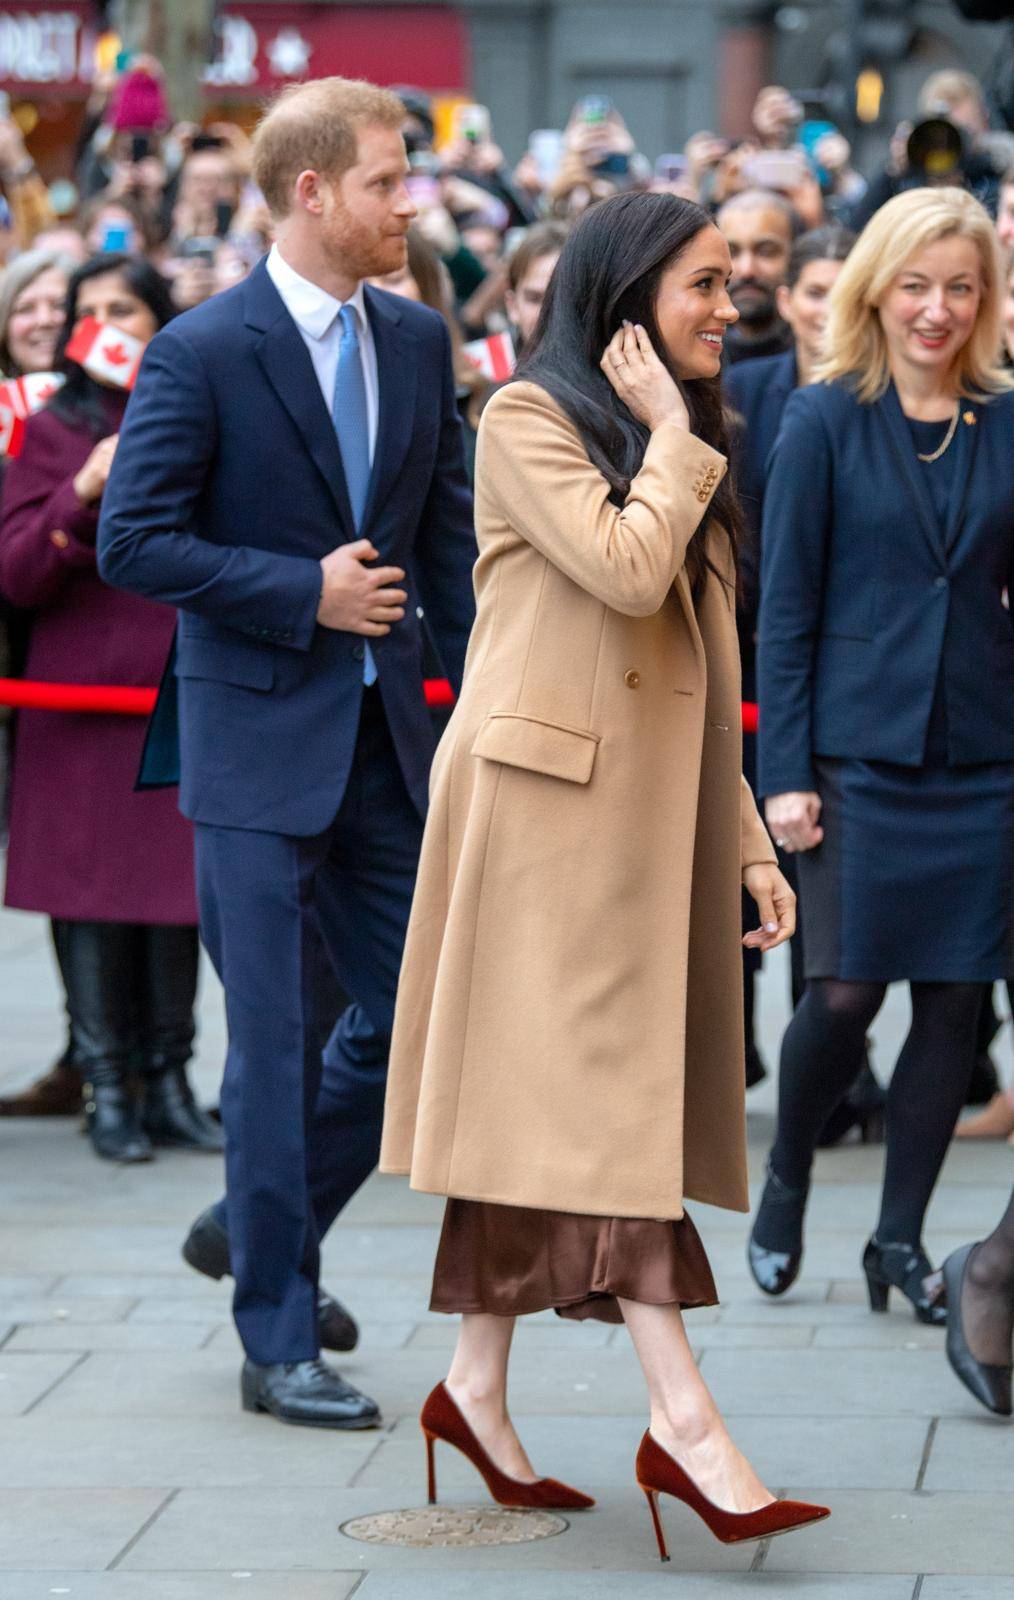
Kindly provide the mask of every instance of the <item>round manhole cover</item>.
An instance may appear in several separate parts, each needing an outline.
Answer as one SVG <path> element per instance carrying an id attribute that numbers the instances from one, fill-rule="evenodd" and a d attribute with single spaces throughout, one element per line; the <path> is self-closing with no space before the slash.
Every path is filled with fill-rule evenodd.
<path id="1" fill-rule="evenodd" d="M 360 1541 L 418 1547 L 467 1547 L 515 1544 L 557 1536 L 569 1526 L 563 1518 L 544 1511 L 523 1511 L 485 1505 L 481 1506 L 428 1507 L 391 1511 L 355 1518 L 340 1525 L 340 1531 L 347 1536 Z"/>

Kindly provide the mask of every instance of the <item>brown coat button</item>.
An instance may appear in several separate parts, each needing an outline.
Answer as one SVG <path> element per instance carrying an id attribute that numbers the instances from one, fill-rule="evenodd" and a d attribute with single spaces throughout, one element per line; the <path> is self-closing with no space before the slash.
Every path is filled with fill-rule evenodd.
<path id="1" fill-rule="evenodd" d="M 52 531 L 50 537 L 52 543 L 59 549 L 66 549 L 70 542 L 68 537 L 64 531 L 59 529 Z"/>
<path id="2" fill-rule="evenodd" d="M 632 689 L 637 689 L 640 685 L 641 681 L 640 674 L 635 670 L 628 670 L 624 676 L 624 681 L 627 686 Z"/>

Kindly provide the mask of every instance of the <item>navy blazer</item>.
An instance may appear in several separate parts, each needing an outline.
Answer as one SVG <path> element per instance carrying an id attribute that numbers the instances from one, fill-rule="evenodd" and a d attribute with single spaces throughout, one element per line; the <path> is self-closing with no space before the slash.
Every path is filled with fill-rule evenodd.
<path id="1" fill-rule="evenodd" d="M 307 836 L 323 831 L 339 810 L 356 744 L 362 689 L 363 638 L 316 625 L 323 556 L 342 542 L 368 535 L 384 563 L 406 569 L 406 617 L 384 637 L 371 640 L 385 712 L 409 792 L 423 815 L 433 746 L 423 687 L 420 602 L 452 681 L 459 685 L 474 609 L 471 576 L 476 550 L 447 329 L 438 313 L 387 293 L 366 288 L 366 304 L 378 354 L 379 412 L 373 474 L 362 528 L 354 528 L 337 438 L 307 348 L 261 261 L 247 280 L 173 321 L 147 348 L 102 502 L 98 544 L 100 574 L 109 582 L 180 608 L 174 677 L 159 704 L 179 688 L 180 809 L 197 822 Z"/>
<path id="2" fill-rule="evenodd" d="M 760 694 L 759 791 L 764 795 L 814 789 L 813 755 L 881 761 L 916 767 L 922 763 L 937 677 L 944 668 L 950 764 L 970 764 L 1014 760 L 1014 624 L 1002 597 L 1014 578 L 1014 392 L 983 403 L 963 401 L 952 449 L 958 455 L 946 526 L 937 518 L 894 386 L 875 404 L 863 404 L 841 383 L 800 388 L 787 400 L 765 491 L 758 669 Z"/>
<path id="3" fill-rule="evenodd" d="M 723 377 L 725 399 L 734 412 L 731 446 L 736 488 L 744 515 L 744 539 L 739 555 L 738 619 L 745 692 L 752 684 L 760 582 L 760 558 L 763 503 L 769 457 L 779 431 L 784 405 L 798 383 L 795 350 L 741 361 L 730 367 Z"/>

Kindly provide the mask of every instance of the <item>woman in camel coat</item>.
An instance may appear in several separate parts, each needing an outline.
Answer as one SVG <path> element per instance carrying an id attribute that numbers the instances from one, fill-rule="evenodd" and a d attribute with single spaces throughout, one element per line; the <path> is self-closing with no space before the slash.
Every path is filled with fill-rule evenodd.
<path id="1" fill-rule="evenodd" d="M 627 1321 L 650 1382 L 653 1439 L 692 1468 L 710 1498 L 734 1513 L 752 1514 L 772 1500 L 732 1444 L 690 1357 L 679 1308 L 716 1300 L 704 1249 L 683 1209 L 685 1196 L 746 1210 L 739 885 L 755 894 L 765 925 L 747 938 L 769 949 L 792 933 L 795 903 L 741 775 L 740 690 L 734 599 L 736 507 L 727 482 L 719 375 L 722 330 L 737 317 L 726 292 L 728 248 L 703 211 L 674 197 L 635 195 L 593 210 L 565 247 L 522 379 L 496 394 L 483 415 L 477 463 L 477 610 L 462 694 L 435 760 L 430 811 L 398 998 L 381 1165 L 448 1199 L 431 1305 L 463 1313 L 462 1336 L 448 1380 L 426 1402 L 424 1429 L 467 1450 L 499 1498 L 514 1504 L 585 1504 L 580 1495 L 535 1476 L 505 1412 L 506 1362 L 514 1316 L 551 1305 L 565 1315 Z"/>

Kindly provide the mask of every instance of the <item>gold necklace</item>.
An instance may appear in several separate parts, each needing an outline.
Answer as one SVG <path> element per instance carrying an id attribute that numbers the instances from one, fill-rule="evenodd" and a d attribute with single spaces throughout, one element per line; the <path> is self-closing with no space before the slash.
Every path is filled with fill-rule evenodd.
<path id="1" fill-rule="evenodd" d="M 960 410 L 960 402 L 956 401 L 954 413 L 944 439 L 934 452 L 927 454 L 917 452 L 918 459 L 925 463 L 931 463 L 940 458 L 947 449 L 952 441 L 956 431 Z"/>

